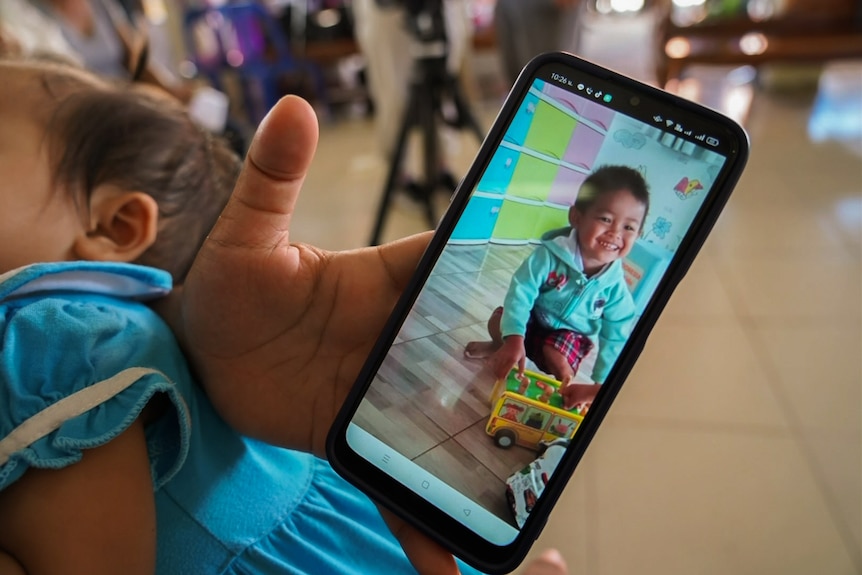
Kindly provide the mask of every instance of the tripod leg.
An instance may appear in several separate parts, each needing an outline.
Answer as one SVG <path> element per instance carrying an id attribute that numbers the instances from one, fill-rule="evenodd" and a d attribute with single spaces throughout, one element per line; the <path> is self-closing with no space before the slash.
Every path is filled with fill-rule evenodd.
<path id="1" fill-rule="evenodd" d="M 449 76 L 449 91 L 455 104 L 459 119 L 461 123 L 472 130 L 480 144 L 484 139 L 485 133 L 474 116 L 471 109 L 464 96 L 458 79 L 454 76 Z"/>
<path id="2" fill-rule="evenodd" d="M 369 245 L 378 245 L 396 183 L 400 170 L 407 138 L 415 116 L 417 104 L 417 89 L 411 86 L 409 99 L 404 109 L 403 119 L 399 131 L 396 145 L 393 151 L 385 185 L 379 206 L 377 215 Z"/>
<path id="3" fill-rule="evenodd" d="M 440 165 L 439 160 L 439 144 L 437 135 L 436 114 L 434 96 L 430 91 L 426 90 L 421 96 L 422 103 L 419 113 L 423 136 L 424 182 L 422 188 L 423 194 L 422 199 L 424 204 L 426 218 L 431 229 L 437 226 L 436 218 L 433 203 L 434 192 L 438 185 Z"/>

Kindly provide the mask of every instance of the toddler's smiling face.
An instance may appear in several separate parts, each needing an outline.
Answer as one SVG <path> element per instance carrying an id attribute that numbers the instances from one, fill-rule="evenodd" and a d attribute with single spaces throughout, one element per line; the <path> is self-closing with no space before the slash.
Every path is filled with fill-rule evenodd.
<path id="1" fill-rule="evenodd" d="M 587 275 L 595 274 L 608 264 L 627 255 L 640 234 L 647 207 L 626 188 L 602 194 L 582 213 L 572 207 L 570 220 L 577 233 L 581 255 Z"/>

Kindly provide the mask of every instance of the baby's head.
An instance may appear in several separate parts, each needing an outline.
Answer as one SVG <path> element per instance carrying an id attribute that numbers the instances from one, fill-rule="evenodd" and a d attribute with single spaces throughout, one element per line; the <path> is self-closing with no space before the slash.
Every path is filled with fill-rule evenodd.
<path id="1" fill-rule="evenodd" d="M 35 262 L 81 260 L 133 262 L 170 271 L 176 283 L 182 283 L 197 251 L 226 203 L 239 172 L 240 161 L 225 142 L 194 126 L 178 102 L 133 87 L 112 85 L 77 69 L 54 63 L 0 62 L 0 173 L 5 174 L 0 183 L 0 272 Z"/>
<path id="2" fill-rule="evenodd" d="M 578 242 L 586 272 L 591 275 L 609 263 L 628 255 L 641 231 L 649 208 L 649 191 L 643 176 L 636 170 L 626 166 L 610 166 L 601 166 L 587 177 L 581 186 L 576 201 L 569 211 L 569 222 L 577 231 Z"/>

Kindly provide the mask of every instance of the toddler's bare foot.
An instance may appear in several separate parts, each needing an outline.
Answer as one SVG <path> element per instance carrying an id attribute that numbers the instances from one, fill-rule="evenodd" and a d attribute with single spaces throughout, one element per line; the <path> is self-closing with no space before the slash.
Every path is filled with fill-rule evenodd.
<path id="1" fill-rule="evenodd" d="M 500 346 L 492 341 L 473 341 L 468 343 L 465 347 L 464 353 L 465 357 L 472 359 L 484 359 L 493 355 Z"/>
<path id="2" fill-rule="evenodd" d="M 522 575 L 569 575 L 566 563 L 560 554 L 556 549 L 548 549 L 541 554 L 537 559 L 529 564 L 522 573 Z"/>

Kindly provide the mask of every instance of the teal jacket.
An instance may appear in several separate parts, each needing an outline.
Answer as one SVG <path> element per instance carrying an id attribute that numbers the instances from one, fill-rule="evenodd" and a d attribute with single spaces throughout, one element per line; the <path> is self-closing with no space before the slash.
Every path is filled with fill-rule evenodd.
<path id="1" fill-rule="evenodd" d="M 501 327 L 503 337 L 510 335 L 524 335 L 532 312 L 541 323 L 548 328 L 574 331 L 590 337 L 598 346 L 598 354 L 591 380 L 603 383 L 630 334 L 636 315 L 635 305 L 625 280 L 621 260 L 616 260 L 602 272 L 590 278 L 586 277 L 573 252 L 553 239 L 567 237 L 573 230 L 567 227 L 550 231 L 543 235 L 541 244 L 525 259 L 513 276 L 505 299 Z"/>

